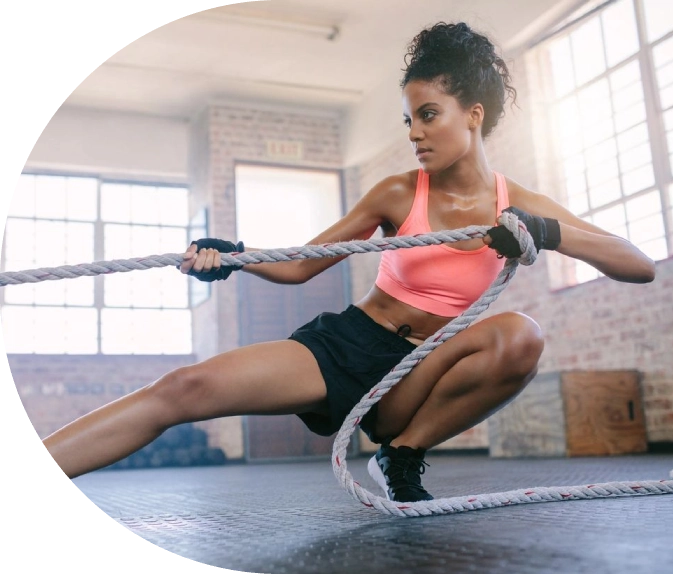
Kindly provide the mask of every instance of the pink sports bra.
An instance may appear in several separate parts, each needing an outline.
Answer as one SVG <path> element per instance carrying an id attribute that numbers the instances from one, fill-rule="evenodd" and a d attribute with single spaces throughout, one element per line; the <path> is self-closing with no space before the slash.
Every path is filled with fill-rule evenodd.
<path id="1" fill-rule="evenodd" d="M 505 259 L 498 259 L 496 251 L 485 245 L 475 250 L 465 251 L 456 249 L 446 244 L 406 249 L 401 249 L 382 252 L 376 284 L 378 288 L 398 300 L 426 312 L 445 317 L 456 317 L 477 300 L 490 285 L 504 266 Z M 420 168 L 414 201 L 409 214 L 397 232 L 398 236 L 419 234 L 431 232 L 428 217 L 429 176 Z M 509 201 L 506 180 L 502 174 L 496 172 L 497 214 L 509 206 Z"/>

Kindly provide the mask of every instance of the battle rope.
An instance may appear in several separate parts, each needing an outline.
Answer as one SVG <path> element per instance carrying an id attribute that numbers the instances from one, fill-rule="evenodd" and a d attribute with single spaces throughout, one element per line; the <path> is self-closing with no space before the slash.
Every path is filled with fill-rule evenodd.
<path id="1" fill-rule="evenodd" d="M 222 265 L 241 267 L 247 264 L 288 261 L 299 259 L 313 259 L 363 253 L 439 244 L 482 237 L 488 228 L 481 226 L 472 226 L 461 229 L 409 236 L 392 237 L 379 239 L 358 240 L 319 245 L 306 245 L 297 247 L 235 253 L 221 253 Z M 0 287 L 12 285 L 99 275 L 180 265 L 183 260 L 183 254 L 170 253 L 139 258 L 96 262 L 20 271 L 0 273 Z"/>
<path id="2" fill-rule="evenodd" d="M 503 269 L 486 292 L 461 315 L 429 338 L 405 358 L 354 407 L 342 425 L 334 443 L 332 456 L 333 470 L 342 487 L 357 500 L 386 514 L 402 516 L 421 516 L 437 514 L 448 514 L 516 504 L 624 496 L 673 493 L 673 480 L 604 483 L 584 486 L 539 487 L 496 493 L 439 499 L 412 503 L 399 503 L 374 495 L 355 482 L 347 469 L 346 450 L 352 435 L 364 415 L 396 384 L 436 347 L 470 325 L 499 295 L 513 277 L 519 262 L 527 266 L 534 262 L 537 254 L 530 235 L 514 214 L 503 212 L 498 221 L 510 230 L 521 246 L 522 254 L 518 260 L 508 258 Z M 447 243 L 484 237 L 489 228 L 485 226 L 471 226 L 461 229 L 417 235 L 353 241 L 239 253 L 221 254 L 222 264 L 239 267 L 248 264 L 328 257 Z M 125 260 L 117 260 L 4 273 L 0 273 L 0 286 L 123 272 L 179 265 L 183 259 L 182 254 L 165 254 Z"/>

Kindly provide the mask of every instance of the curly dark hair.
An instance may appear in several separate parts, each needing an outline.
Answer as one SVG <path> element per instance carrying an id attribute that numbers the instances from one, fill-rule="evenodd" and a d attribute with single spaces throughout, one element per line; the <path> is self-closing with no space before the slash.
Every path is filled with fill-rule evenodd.
<path id="1" fill-rule="evenodd" d="M 496 54 L 495 47 L 488 38 L 475 32 L 465 23 L 450 24 L 441 22 L 423 30 L 410 42 L 404 60 L 406 67 L 401 84 L 402 89 L 413 80 L 439 81 L 446 93 L 456 97 L 465 109 L 476 103 L 481 103 L 484 109 L 484 118 L 482 126 L 482 136 L 487 138 L 504 114 L 504 105 L 508 97 L 512 97 L 512 104 L 516 103 L 516 90 L 511 84 L 510 73 L 503 59 Z"/>

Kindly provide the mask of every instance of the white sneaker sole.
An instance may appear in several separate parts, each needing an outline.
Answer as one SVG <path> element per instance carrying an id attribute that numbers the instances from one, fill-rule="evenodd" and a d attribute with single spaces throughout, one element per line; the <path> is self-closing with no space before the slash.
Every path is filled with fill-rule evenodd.
<path id="1" fill-rule="evenodd" d="M 384 492 L 387 499 L 391 500 L 388 492 L 388 488 L 386 482 L 385 477 L 379 466 L 375 455 L 369 460 L 367 468 L 368 472 L 371 477 L 378 485 Z"/>

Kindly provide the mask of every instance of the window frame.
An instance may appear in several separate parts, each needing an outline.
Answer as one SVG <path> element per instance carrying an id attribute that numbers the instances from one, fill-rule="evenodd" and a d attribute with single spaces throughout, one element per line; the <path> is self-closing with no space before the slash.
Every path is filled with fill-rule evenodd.
<path id="1" fill-rule="evenodd" d="M 126 178 L 120 177 L 109 177 L 99 174 L 55 170 L 25 169 L 20 176 L 48 176 L 68 178 L 96 179 L 96 211 L 95 220 L 85 222 L 93 225 L 93 261 L 103 261 L 105 246 L 105 224 L 134 226 L 165 227 L 184 229 L 186 237 L 191 237 L 192 221 L 190 217 L 184 226 L 176 225 L 105 221 L 102 218 L 101 208 L 102 188 L 104 184 L 116 184 L 138 186 L 185 189 L 189 197 L 191 193 L 190 186 L 185 182 L 169 181 L 153 178 L 144 178 L 139 176 Z M 105 305 L 104 275 L 97 275 L 93 278 L 93 303 L 89 305 L 58 304 L 36 303 L 5 303 L 5 289 L 0 289 L 0 308 L 13 307 L 94 309 L 96 313 L 96 330 L 97 334 L 96 351 L 88 354 L 92 356 L 99 355 L 112 356 L 118 353 L 104 353 L 102 349 L 103 326 L 102 321 L 103 309 L 128 309 L 161 311 L 165 307 L 158 307 Z M 82 220 L 63 218 L 45 218 L 34 216 L 14 216 L 7 213 L 7 220 L 18 219 L 33 221 L 78 222 Z M 6 268 L 6 242 L 7 226 L 5 228 L 0 256 L 0 272 L 20 270 Z M 185 307 L 166 307 L 167 311 L 183 309 L 191 312 L 193 308 L 192 281 L 187 282 L 189 291 Z M 44 354 L 34 350 L 19 354 Z M 191 354 L 191 350 L 187 353 L 159 353 L 174 355 Z M 204 207 L 206 226 L 208 221 L 208 211 Z M 49 353 L 56 355 L 70 355 L 79 353 Z M 156 353 L 137 353 L 142 356 Z"/>
<path id="2" fill-rule="evenodd" d="M 663 261 L 673 258 L 673 190 L 673 169 L 671 165 L 673 149 L 669 149 L 663 115 L 665 111 L 673 109 L 673 105 L 665 110 L 661 106 L 660 92 L 653 54 L 655 48 L 673 37 L 673 29 L 652 42 L 648 40 L 646 27 L 645 8 L 642 0 L 628 0 L 633 7 L 638 43 L 637 51 L 610 67 L 608 61 L 603 26 L 601 41 L 606 63 L 606 70 L 559 97 L 554 93 L 552 72 L 545 74 L 543 97 L 547 107 L 554 109 L 565 99 L 577 95 L 584 89 L 598 82 L 608 80 L 611 74 L 633 62 L 637 62 L 643 94 L 645 114 L 644 124 L 648 132 L 649 147 L 654 181 L 652 185 L 628 195 L 622 193 L 622 177 L 630 172 L 622 172 L 619 150 L 615 156 L 618 167 L 620 197 L 597 207 L 587 204 L 587 210 L 576 214 L 580 217 L 592 217 L 596 213 L 620 205 L 624 206 L 627 228 L 629 224 L 626 202 L 657 191 L 661 207 L 661 216 L 667 256 L 656 261 Z M 530 48 L 537 52 L 535 64 L 539 71 L 546 61 L 551 66 L 549 47 L 553 42 L 569 37 L 573 32 L 592 19 L 597 18 L 619 0 L 609 0 L 599 5 L 588 2 L 589 9 L 580 7 L 576 19 L 569 18 Z M 553 291 L 588 283 L 601 277 L 600 272 L 593 278 L 578 280 L 576 263 L 550 254 L 550 280 Z M 562 166 L 565 160 L 557 137 L 553 137 L 550 146 L 559 200 L 567 208 L 566 179 Z M 544 116 L 542 122 L 547 133 L 557 134 L 553 124 L 557 121 Z M 617 143 L 618 136 L 632 128 L 628 128 L 619 134 L 615 132 L 607 139 Z M 590 189 L 588 182 L 585 194 L 589 202 Z M 582 146 L 581 153 L 584 157 L 589 148 Z M 586 166 L 583 172 L 586 180 Z M 611 89 L 610 98 L 614 97 Z M 612 117 L 614 123 L 614 111 Z"/>

